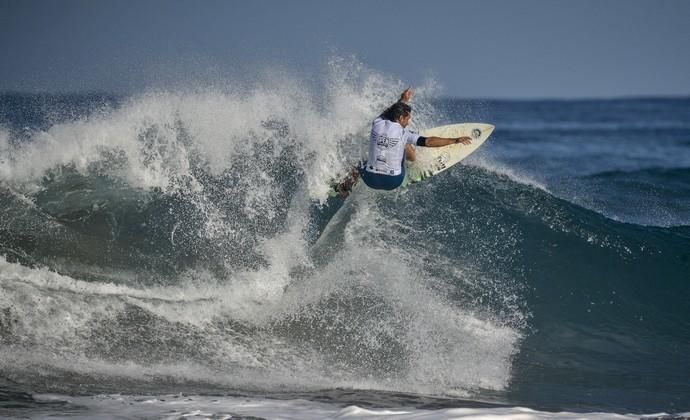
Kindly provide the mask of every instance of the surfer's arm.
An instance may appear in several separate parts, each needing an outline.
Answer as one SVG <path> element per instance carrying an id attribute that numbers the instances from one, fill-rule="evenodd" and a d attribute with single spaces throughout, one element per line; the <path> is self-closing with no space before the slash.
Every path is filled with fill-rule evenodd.
<path id="1" fill-rule="evenodd" d="M 461 143 L 462 144 L 467 145 L 471 144 L 471 137 L 446 138 L 436 137 L 431 136 L 429 137 L 420 137 L 417 142 L 417 145 L 427 147 L 441 147 L 453 144 Z"/>
<path id="2" fill-rule="evenodd" d="M 405 159 L 412 162 L 416 160 L 416 153 L 414 147 L 410 144 L 406 144 L 405 147 Z"/>

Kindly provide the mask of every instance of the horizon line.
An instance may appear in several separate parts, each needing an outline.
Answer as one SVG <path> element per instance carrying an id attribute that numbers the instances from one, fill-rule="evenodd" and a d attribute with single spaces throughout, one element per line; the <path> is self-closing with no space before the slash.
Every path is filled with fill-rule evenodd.
<path id="1" fill-rule="evenodd" d="M 453 95 L 445 95 L 434 98 L 431 100 L 454 100 L 477 101 L 571 101 L 587 101 L 596 100 L 600 101 L 615 100 L 677 100 L 690 99 L 690 93 L 684 94 L 632 94 L 601 96 L 571 96 L 567 95 L 559 96 L 550 95 L 536 96 L 497 96 L 493 95 L 481 96 L 471 96 L 465 97 Z M 0 96 L 9 96 L 13 95 L 22 96 L 65 96 L 69 95 L 84 96 L 110 96 L 126 98 L 148 93 L 163 92 L 174 92 L 174 90 L 169 90 L 158 88 L 145 89 L 140 93 L 120 93 L 96 90 L 88 91 L 33 91 L 11 90 L 0 90 Z"/>

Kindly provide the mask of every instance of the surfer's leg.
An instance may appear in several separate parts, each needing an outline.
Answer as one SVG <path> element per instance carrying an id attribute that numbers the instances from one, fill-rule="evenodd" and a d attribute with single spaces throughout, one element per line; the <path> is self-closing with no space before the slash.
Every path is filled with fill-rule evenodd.
<path id="1" fill-rule="evenodd" d="M 395 176 L 391 176 L 379 174 L 375 174 L 364 170 L 361 173 L 361 177 L 367 186 L 373 189 L 384 190 L 392 190 L 398 187 L 402 184 L 405 175 L 404 171 L 399 175 Z"/>
<path id="2" fill-rule="evenodd" d="M 373 173 L 366 171 L 366 161 L 359 168 L 359 175 L 364 182 L 369 188 L 381 190 L 392 190 L 399 187 L 402 183 L 405 177 L 405 172 L 404 159 L 403 161 L 402 170 L 400 175 L 394 176 Z"/>

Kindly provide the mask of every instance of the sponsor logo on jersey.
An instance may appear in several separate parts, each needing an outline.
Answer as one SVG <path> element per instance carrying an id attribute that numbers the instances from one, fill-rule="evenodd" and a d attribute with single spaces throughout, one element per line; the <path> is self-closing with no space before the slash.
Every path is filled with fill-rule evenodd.
<path id="1" fill-rule="evenodd" d="M 377 146 L 387 149 L 394 147 L 400 142 L 400 138 L 391 138 L 384 135 L 379 134 L 375 134 L 374 136 L 374 140 Z"/>

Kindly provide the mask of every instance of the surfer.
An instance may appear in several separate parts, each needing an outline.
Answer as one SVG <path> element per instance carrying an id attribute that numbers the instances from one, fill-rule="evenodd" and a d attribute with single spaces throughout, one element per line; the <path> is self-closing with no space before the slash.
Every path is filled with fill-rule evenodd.
<path id="1" fill-rule="evenodd" d="M 339 197 L 346 198 L 360 176 L 367 186 L 374 189 L 387 190 L 393 190 L 401 185 L 405 177 L 405 169 L 404 160 L 415 161 L 415 146 L 432 147 L 440 147 L 458 143 L 471 144 L 471 137 L 446 138 L 421 136 L 407 128 L 412 118 L 412 107 L 408 104 L 413 94 L 409 87 L 402 92 L 399 100 L 387 109 L 373 121 L 369 143 L 368 160 L 358 167 L 353 168 L 350 175 L 342 182 L 334 187 Z"/>

